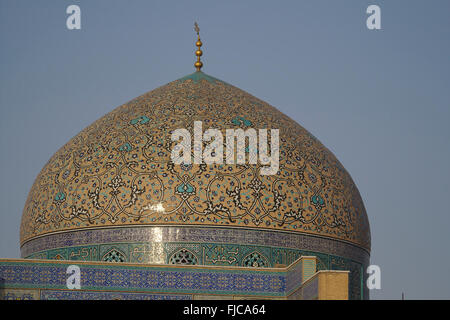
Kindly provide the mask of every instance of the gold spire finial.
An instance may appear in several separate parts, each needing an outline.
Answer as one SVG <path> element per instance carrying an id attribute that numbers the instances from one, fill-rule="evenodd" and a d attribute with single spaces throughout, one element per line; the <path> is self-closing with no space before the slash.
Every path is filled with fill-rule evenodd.
<path id="1" fill-rule="evenodd" d="M 196 67 L 197 71 L 200 71 L 203 65 L 203 64 L 200 60 L 201 55 L 202 57 L 202 53 L 201 49 L 202 43 L 200 39 L 199 32 L 200 30 L 198 25 L 196 21 L 194 24 L 194 28 L 197 34 L 198 38 L 196 43 L 197 49 L 195 53 L 197 57 L 197 60 L 194 65 Z"/>

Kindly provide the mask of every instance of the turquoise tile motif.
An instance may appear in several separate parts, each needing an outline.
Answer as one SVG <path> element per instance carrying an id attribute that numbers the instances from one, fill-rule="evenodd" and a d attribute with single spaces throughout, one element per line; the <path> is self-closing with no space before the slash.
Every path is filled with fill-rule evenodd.
<path id="1" fill-rule="evenodd" d="M 43 300 L 191 300 L 193 295 L 160 294 L 131 293 L 129 292 L 89 292 L 83 291 L 61 290 L 41 290 L 40 299 Z"/>
<path id="2" fill-rule="evenodd" d="M 362 264 L 347 258 L 311 251 L 275 247 L 216 243 L 199 243 L 171 242 L 169 243 L 122 243 L 91 245 L 83 247 L 68 247 L 36 253 L 26 258 L 37 259 L 76 260 L 93 261 L 121 262 L 142 263 L 157 263 L 187 265 L 243 266 L 248 267 L 274 267 L 279 264 L 287 266 L 291 264 L 302 256 L 317 256 L 317 270 L 350 270 L 349 286 L 350 298 L 355 299 L 361 299 L 364 295 L 360 285 L 363 281 Z"/>
<path id="3" fill-rule="evenodd" d="M 200 267 L 191 269 L 162 266 L 135 266 L 117 264 L 99 265 L 94 265 L 87 263 L 79 264 L 81 275 L 81 286 L 84 291 L 130 292 L 149 293 L 160 295 L 169 293 L 168 298 L 181 294 L 224 294 L 229 295 L 233 294 L 244 295 L 277 297 L 286 295 L 286 272 L 278 271 L 215 269 Z M 5 287 L 11 289 L 18 289 L 25 288 L 30 290 L 36 288 L 43 290 L 59 289 L 66 290 L 66 284 L 67 276 L 66 271 L 71 262 L 51 263 L 27 262 L 1 262 L 0 267 L 0 276 Z M 49 294 L 50 290 L 43 297 L 49 299 L 58 297 L 55 293 Z M 65 293 L 65 296 L 76 295 L 75 290 L 70 293 Z M 180 296 L 179 298 L 189 298 Z"/>
<path id="4" fill-rule="evenodd" d="M 195 82 L 196 83 L 200 81 L 201 80 L 206 80 L 211 83 L 214 84 L 217 82 L 223 83 L 227 84 L 221 80 L 215 78 L 204 73 L 200 71 L 199 72 L 195 72 L 184 77 L 179 79 L 178 81 L 183 82 L 187 80 L 191 80 Z"/>

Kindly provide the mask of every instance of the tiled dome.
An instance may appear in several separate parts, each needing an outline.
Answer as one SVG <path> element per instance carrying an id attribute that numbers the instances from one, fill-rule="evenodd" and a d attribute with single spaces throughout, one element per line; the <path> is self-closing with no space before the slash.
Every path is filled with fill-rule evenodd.
<path id="1" fill-rule="evenodd" d="M 359 193 L 351 177 L 331 152 L 304 128 L 272 106 L 233 86 L 200 72 L 195 73 L 151 91 L 115 109 L 82 131 L 54 154 L 39 174 L 29 194 L 23 213 L 21 228 L 21 245 L 31 240 L 52 234 L 103 228 L 116 228 L 132 226 L 190 226 L 214 228 L 231 228 L 289 232 L 328 238 L 352 244 L 370 251 L 370 232 L 366 212 Z M 202 121 L 204 130 L 211 128 L 220 129 L 225 136 L 225 129 L 250 128 L 279 129 L 280 147 L 280 166 L 277 175 L 260 175 L 260 165 L 197 165 L 176 165 L 171 160 L 171 151 L 175 143 L 171 141 L 171 132 L 179 127 L 192 131 L 194 121 Z"/>

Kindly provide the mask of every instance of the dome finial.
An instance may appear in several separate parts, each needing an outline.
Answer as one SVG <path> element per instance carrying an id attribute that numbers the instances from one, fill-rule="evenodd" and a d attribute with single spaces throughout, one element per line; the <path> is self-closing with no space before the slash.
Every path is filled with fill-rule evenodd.
<path id="1" fill-rule="evenodd" d="M 200 30 L 198 25 L 196 21 L 194 24 L 194 28 L 197 34 L 198 38 L 196 43 L 197 49 L 195 53 L 197 57 L 197 60 L 194 65 L 196 67 L 197 71 L 200 71 L 203 65 L 203 64 L 200 60 L 201 55 L 202 57 L 202 53 L 201 49 L 202 43 L 200 39 L 199 32 Z"/>

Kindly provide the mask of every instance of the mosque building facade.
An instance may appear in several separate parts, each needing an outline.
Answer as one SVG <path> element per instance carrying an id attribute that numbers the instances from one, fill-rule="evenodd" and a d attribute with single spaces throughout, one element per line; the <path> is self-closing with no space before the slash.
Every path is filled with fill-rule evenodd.
<path id="1" fill-rule="evenodd" d="M 350 175 L 332 153 L 304 128 L 272 106 L 238 88 L 201 72 L 201 40 L 198 36 L 196 72 L 146 93 L 115 109 L 83 130 L 53 155 L 36 178 L 24 207 L 20 231 L 21 259 L 0 259 L 0 299 L 333 299 L 369 299 L 369 294 L 365 283 L 370 254 L 370 230 L 366 211 L 359 192 Z M 193 133 L 195 121 L 201 121 L 204 130 L 214 128 L 224 133 L 229 129 L 256 129 L 279 129 L 279 165 L 275 175 L 262 174 L 263 164 L 193 163 L 174 164 L 171 157 L 176 144 L 171 137 L 175 129 L 184 128 Z M 68 268 L 74 265 L 80 269 L 80 288 L 68 287 Z M 204 141 L 188 147 L 204 149 L 207 145 Z"/>

